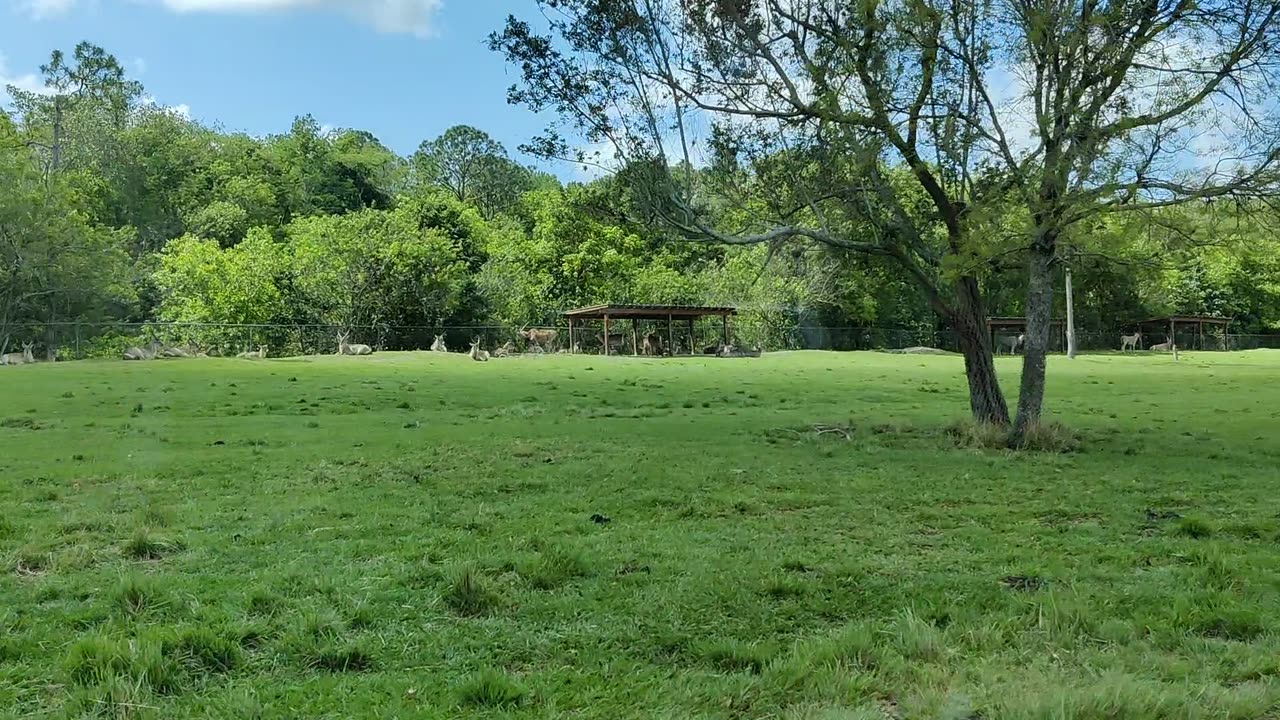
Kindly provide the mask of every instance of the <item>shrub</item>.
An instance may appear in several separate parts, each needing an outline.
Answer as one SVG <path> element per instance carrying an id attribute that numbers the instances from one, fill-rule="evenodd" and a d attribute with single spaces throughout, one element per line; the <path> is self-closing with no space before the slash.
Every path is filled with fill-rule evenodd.
<path id="1" fill-rule="evenodd" d="M 1008 429 L 999 425 L 988 423 L 979 422 L 972 419 L 964 419 L 953 422 L 944 429 L 945 435 L 951 439 L 957 447 L 980 449 L 1003 449 L 1008 447 L 1009 441 Z"/>
<path id="2" fill-rule="evenodd" d="M 228 672 L 236 668 L 241 662 L 241 653 L 239 645 L 231 640 L 220 636 L 208 628 L 194 628 L 184 630 L 164 641 L 162 650 L 165 656 L 193 672 L 218 673 Z"/>
<path id="3" fill-rule="evenodd" d="M 152 534 L 149 529 L 144 527 L 138 529 L 130 539 L 124 544 L 123 551 L 127 557 L 139 560 L 156 560 L 182 550 L 183 546 L 181 542 Z"/>
<path id="4" fill-rule="evenodd" d="M 731 639 L 723 639 L 710 642 L 702 648 L 701 655 L 708 663 L 722 670 L 734 672 L 746 671 L 756 673 L 762 671 L 776 653 L 775 648 L 769 645 L 751 644 Z"/>
<path id="5" fill-rule="evenodd" d="M 1050 453 L 1070 453 L 1079 451 L 1081 447 L 1081 441 L 1078 435 L 1061 423 L 1051 421 L 1038 423 L 1029 427 L 1015 447 L 1020 450 Z"/>
<path id="6" fill-rule="evenodd" d="M 139 687 L 144 687 L 161 694 L 170 694 L 180 691 L 182 684 L 182 670 L 163 653 L 160 644 L 145 638 L 129 641 L 96 636 L 81 639 L 72 645 L 65 664 L 70 679 L 76 684 L 87 687 L 105 685 L 124 679 Z"/>
<path id="7" fill-rule="evenodd" d="M 374 668 L 374 656 L 360 642 L 350 642 L 343 644 L 332 642 L 318 642 L 301 649 L 300 655 L 307 668 L 332 672 L 361 672 Z"/>
<path id="8" fill-rule="evenodd" d="M 443 598 L 446 604 L 460 615 L 469 616 L 481 615 L 489 611 L 497 603 L 497 597 L 488 587 L 482 576 L 473 568 L 467 567 L 456 574 Z"/>
<path id="9" fill-rule="evenodd" d="M 479 707 L 502 708 L 510 708 L 520 706 L 525 700 L 528 692 L 504 674 L 494 670 L 485 670 L 469 676 L 458 688 L 459 699 L 462 704 Z"/>
<path id="10" fill-rule="evenodd" d="M 560 586 L 574 578 L 586 576 L 589 568 L 579 554 L 556 547 L 552 547 L 542 552 L 536 561 L 526 567 L 522 573 L 536 589 L 548 590 Z"/>
<path id="11" fill-rule="evenodd" d="M 134 574 L 128 574 L 122 578 L 115 592 L 116 605 L 125 616 L 135 618 L 144 614 L 150 610 L 158 609 L 166 603 L 166 599 L 149 578 Z"/>
<path id="12" fill-rule="evenodd" d="M 1200 518 L 1194 517 L 1187 517 L 1181 519 L 1177 525 L 1175 532 L 1179 535 L 1195 539 L 1201 539 L 1210 537 L 1213 533 L 1213 527 L 1206 521 Z"/>

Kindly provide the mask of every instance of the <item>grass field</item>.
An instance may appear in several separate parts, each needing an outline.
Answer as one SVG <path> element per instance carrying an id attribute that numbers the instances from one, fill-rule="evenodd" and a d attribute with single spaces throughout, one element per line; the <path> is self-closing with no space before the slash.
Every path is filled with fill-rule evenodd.
<path id="1" fill-rule="evenodd" d="M 282 360 L 64 364 L 0 369 L 0 717 L 285 718 L 960 718 L 1280 718 L 1280 353 L 1053 359 L 1050 369 L 1051 408 L 1082 440 L 1076 453 L 1013 453 L 967 447 L 944 430 L 967 409 L 959 358 L 870 354 L 782 353 L 755 360 L 530 357 L 476 364 L 462 357 L 403 354 Z M 851 434 L 813 432 L 815 423 L 851 427 Z M 1016 360 L 999 363 L 1007 385 L 1016 378 Z"/>

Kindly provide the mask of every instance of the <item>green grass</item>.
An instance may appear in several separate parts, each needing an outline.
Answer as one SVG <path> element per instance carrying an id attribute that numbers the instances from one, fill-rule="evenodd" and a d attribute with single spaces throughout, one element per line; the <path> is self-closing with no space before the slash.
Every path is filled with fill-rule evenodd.
<path id="1" fill-rule="evenodd" d="M 397 354 L 242 362 L 71 363 L 0 370 L 0 717 L 229 718 L 429 718 L 476 717 L 887 719 L 1280 718 L 1280 354 L 1254 353 L 1052 359 L 1049 386 L 1053 421 L 1033 443 L 1049 452 L 1013 452 L 963 420 L 967 406 L 960 359 L 876 354 L 781 353 L 756 360 L 527 357 L 476 364 L 460 356 Z M 1016 358 L 997 362 L 1007 384 L 1017 379 Z"/>

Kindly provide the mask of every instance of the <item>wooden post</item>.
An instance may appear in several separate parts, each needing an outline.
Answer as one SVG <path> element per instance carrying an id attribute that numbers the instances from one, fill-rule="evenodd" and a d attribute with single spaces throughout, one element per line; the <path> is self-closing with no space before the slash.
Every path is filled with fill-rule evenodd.
<path id="1" fill-rule="evenodd" d="M 638 320 L 634 318 L 632 320 L 632 334 L 633 356 L 639 356 L 638 337 Z"/>
<path id="2" fill-rule="evenodd" d="M 568 318 L 569 347 L 570 354 L 576 354 L 575 331 L 574 321 L 572 317 Z"/>
<path id="3" fill-rule="evenodd" d="M 1175 361 L 1178 359 L 1178 353 L 1176 341 L 1176 320 L 1171 317 L 1170 322 L 1169 345 Z"/>
<path id="4" fill-rule="evenodd" d="M 1198 341 L 1199 345 L 1198 349 L 1202 351 L 1205 349 L 1204 340 L 1204 325 L 1203 320 L 1200 320 L 1198 324 Z"/>
<path id="5" fill-rule="evenodd" d="M 609 316 L 605 315 L 603 318 L 604 353 L 605 357 L 610 354 Z"/>
<path id="6" fill-rule="evenodd" d="M 1077 353 L 1074 312 L 1072 278 L 1071 267 L 1067 265 L 1065 271 L 1066 311 L 1067 316 L 1066 321 L 1066 347 L 1067 357 L 1071 359 L 1075 358 Z"/>
<path id="7" fill-rule="evenodd" d="M 673 318 L 669 313 L 668 318 L 668 324 L 667 328 L 668 332 L 668 354 L 674 356 L 675 352 L 673 325 Z"/>
<path id="8" fill-rule="evenodd" d="M 690 356 L 696 355 L 694 332 L 694 319 L 691 315 L 687 320 L 689 340 L 690 352 Z"/>
<path id="9" fill-rule="evenodd" d="M 729 319 L 727 313 L 722 316 L 722 346 L 729 346 Z"/>

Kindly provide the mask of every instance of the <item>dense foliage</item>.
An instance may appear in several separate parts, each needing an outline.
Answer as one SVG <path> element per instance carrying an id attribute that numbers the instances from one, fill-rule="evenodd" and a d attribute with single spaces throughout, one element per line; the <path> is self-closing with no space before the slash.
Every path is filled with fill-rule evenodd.
<path id="1" fill-rule="evenodd" d="M 570 186 L 513 161 L 503 146 L 476 128 L 454 127 L 407 157 L 398 156 L 366 131 L 322 129 L 311 116 L 301 116 L 282 134 L 261 138 L 219 131 L 151 103 L 109 54 L 87 43 L 45 67 L 51 94 L 20 93 L 0 117 L 0 342 L 9 347 L 29 338 L 50 354 L 71 341 L 67 326 L 81 323 L 85 342 L 111 322 L 353 326 L 376 342 L 395 326 L 472 327 L 553 323 L 564 308 L 599 302 L 736 304 L 745 310 L 737 331 L 743 341 L 771 346 L 832 342 L 834 337 L 803 328 L 879 327 L 928 332 L 942 325 L 901 268 L 881 257 L 853 255 L 799 237 L 782 244 L 737 247 L 680 241 L 642 220 L 638 204 L 613 177 Z M 1113 333 L 1139 318 L 1170 312 L 1213 313 L 1234 318 L 1233 332 L 1262 333 L 1280 329 L 1280 244 L 1274 240 L 1272 212 L 1223 200 L 1172 210 L 1156 218 L 1101 218 L 1088 232 L 1075 228 L 1077 303 L 1082 332 Z M 1026 288 L 997 258 L 975 258 L 993 315 L 1019 315 Z M 713 194 L 701 204 L 725 228 L 741 222 L 742 202 L 718 202 Z M 712 166 L 682 170 L 722 193 L 735 169 Z M 743 185 L 748 192 L 786 194 L 789 182 L 806 181 L 782 174 Z M 985 219 L 993 245 L 1021 221 L 1012 215 Z M 240 334 L 207 328 L 189 339 L 235 344 Z"/>

